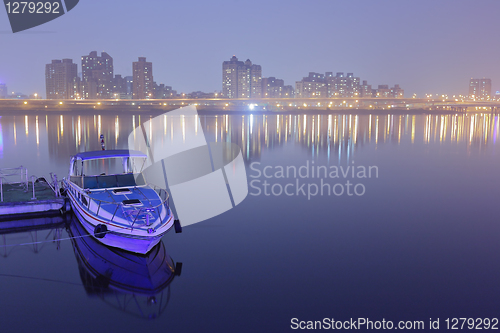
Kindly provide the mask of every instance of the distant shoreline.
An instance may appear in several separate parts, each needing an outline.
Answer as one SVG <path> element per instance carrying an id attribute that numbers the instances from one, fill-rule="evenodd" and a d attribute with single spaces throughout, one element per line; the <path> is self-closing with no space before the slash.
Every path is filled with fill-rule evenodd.
<path id="1" fill-rule="evenodd" d="M 298 99 L 255 100 L 231 99 L 206 99 L 136 100 L 50 100 L 36 99 L 30 100 L 0 99 L 0 115 L 23 114 L 58 114 L 62 113 L 83 114 L 101 114 L 105 113 L 116 114 L 160 114 L 190 105 L 195 105 L 199 114 L 209 115 L 214 114 L 333 114 L 443 114 L 468 113 L 498 113 L 500 109 L 500 102 L 463 102 L 426 100 L 418 99 Z"/>
<path id="2" fill-rule="evenodd" d="M 270 111 L 254 110 L 254 111 L 238 109 L 231 110 L 211 109 L 199 108 L 198 115 L 273 115 L 290 114 L 294 115 L 321 114 L 354 114 L 359 115 L 402 114 L 409 114 L 413 115 L 422 114 L 454 114 L 477 113 L 499 113 L 488 110 L 478 110 L 463 112 L 459 112 L 451 110 L 408 109 L 355 109 L 351 108 L 347 109 L 333 109 L 329 110 L 312 108 L 308 109 L 294 109 L 275 111 Z M 177 109 L 177 107 L 165 109 L 151 108 L 144 107 L 140 109 L 134 108 L 135 109 L 109 108 L 104 107 L 100 108 L 55 108 L 31 109 L 18 108 L 6 109 L 0 108 L 0 116 L 31 115 L 68 114 L 114 114 L 118 115 L 125 114 L 162 114 Z"/>

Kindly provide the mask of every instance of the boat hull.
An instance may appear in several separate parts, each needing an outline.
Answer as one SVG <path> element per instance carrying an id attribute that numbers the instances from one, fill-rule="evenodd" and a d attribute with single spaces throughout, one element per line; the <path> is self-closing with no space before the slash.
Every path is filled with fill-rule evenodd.
<path id="1" fill-rule="evenodd" d="M 173 216 L 170 216 L 168 221 L 161 227 L 161 231 L 152 236 L 136 236 L 124 230 L 124 232 L 110 231 L 106 232 L 102 238 L 97 238 L 95 235 L 95 229 L 97 225 L 102 224 L 106 225 L 108 223 L 104 220 L 101 220 L 87 213 L 79 204 L 75 202 L 75 197 L 74 199 L 70 193 L 70 200 L 73 211 L 84 228 L 93 238 L 105 245 L 125 250 L 134 253 L 145 254 L 149 252 L 153 247 L 159 243 L 162 237 L 173 225 L 174 221 Z"/>

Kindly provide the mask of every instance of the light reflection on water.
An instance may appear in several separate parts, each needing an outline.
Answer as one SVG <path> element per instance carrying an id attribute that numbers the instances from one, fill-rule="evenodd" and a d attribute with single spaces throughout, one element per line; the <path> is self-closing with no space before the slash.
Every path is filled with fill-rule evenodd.
<path id="1" fill-rule="evenodd" d="M 310 200 L 303 196 L 249 196 L 235 208 L 217 217 L 186 228 L 182 234 L 168 233 L 163 240 L 168 253 L 185 264 L 184 275 L 172 283 L 172 293 L 166 312 L 146 328 L 155 331 L 203 332 L 207 331 L 232 332 L 287 331 L 291 318 L 299 316 L 307 321 L 334 317 L 344 320 L 361 317 L 397 320 L 425 320 L 429 318 L 463 316 L 478 318 L 495 317 L 500 306 L 500 251 L 498 215 L 499 156 L 495 152 L 499 131 L 498 115 L 488 114 L 319 114 L 270 114 L 202 115 L 198 117 L 208 142 L 231 142 L 239 145 L 247 162 L 261 162 L 262 166 L 290 165 L 300 167 L 313 160 L 316 165 L 377 165 L 381 177 L 362 180 L 367 189 L 364 196 L 316 196 Z M 27 166 L 31 174 L 48 177 L 48 172 L 55 172 L 61 179 L 68 171 L 69 156 L 77 152 L 100 149 L 99 135 L 103 133 L 107 149 L 126 148 L 129 132 L 152 118 L 150 114 L 98 114 L 80 115 L 67 114 L 34 115 L 2 116 L 0 122 L 3 156 L 0 167 Z M 116 331 L 143 331 L 145 325 L 88 297 L 81 286 L 64 287 L 0 277 L 3 288 L 0 321 L 9 323 L 12 331 L 34 331 L 63 316 L 72 330 L 107 332 L 111 324 Z M 0 274 L 17 274 L 80 282 L 78 267 L 71 244 L 62 242 L 60 252 L 46 246 L 37 256 L 21 253 L 5 258 L 0 267 Z M 172 138 L 186 120 L 167 116 L 158 117 L 157 136 Z M 29 321 L 17 310 L 21 303 L 34 309 Z M 288 184 L 291 179 L 267 179 L 273 183 Z"/>
<path id="2" fill-rule="evenodd" d="M 259 159 L 263 149 L 274 149 L 288 144 L 299 145 L 306 149 L 311 157 L 327 156 L 329 160 L 334 157 L 340 160 L 351 157 L 358 149 L 371 146 L 375 149 L 382 144 L 457 144 L 468 150 L 482 151 L 488 146 L 497 142 L 499 122 L 497 114 L 475 114 L 415 115 L 384 114 L 356 115 L 352 114 L 310 115 L 261 114 L 237 115 L 203 115 L 199 118 L 208 141 L 220 141 L 237 143 L 241 148 L 246 161 Z M 63 114 L 39 116 L 35 115 L 11 116 L 3 116 L 0 120 L 0 151 L 3 155 L 1 167 L 13 167 L 22 164 L 42 175 L 53 171 L 65 173 L 61 165 L 67 162 L 70 155 L 83 151 L 100 149 L 99 136 L 103 133 L 107 149 L 126 148 L 128 134 L 136 127 L 153 117 L 146 115 L 126 115 L 80 115 Z M 163 133 L 150 133 L 154 136 L 171 136 L 176 129 L 184 130 L 185 119 L 171 119 L 168 114 L 155 120 L 162 122 Z M 18 127 L 24 127 L 24 133 L 20 135 Z"/>

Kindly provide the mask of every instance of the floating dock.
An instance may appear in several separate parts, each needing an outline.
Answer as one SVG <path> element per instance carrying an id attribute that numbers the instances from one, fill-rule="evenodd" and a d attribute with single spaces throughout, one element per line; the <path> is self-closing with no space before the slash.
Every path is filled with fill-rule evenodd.
<path id="1" fill-rule="evenodd" d="M 52 183 L 47 182 L 43 177 L 39 179 L 32 175 L 29 181 L 27 169 L 22 166 L 18 168 L 0 169 L 0 220 L 12 219 L 20 219 L 32 216 L 41 217 L 49 215 L 61 214 L 70 209 L 69 203 L 65 197 L 60 194 L 59 184 L 55 175 L 51 174 L 52 179 Z M 13 181 L 13 177 L 18 179 Z"/>
<path id="2" fill-rule="evenodd" d="M 14 183 L 2 184 L 3 199 L 0 203 L 0 219 L 16 217 L 20 217 L 34 215 L 44 213 L 58 213 L 66 211 L 66 198 L 61 196 L 56 196 L 56 194 L 50 186 L 50 185 L 44 182 L 35 182 L 37 183 L 28 182 L 27 187 L 25 183 Z"/>

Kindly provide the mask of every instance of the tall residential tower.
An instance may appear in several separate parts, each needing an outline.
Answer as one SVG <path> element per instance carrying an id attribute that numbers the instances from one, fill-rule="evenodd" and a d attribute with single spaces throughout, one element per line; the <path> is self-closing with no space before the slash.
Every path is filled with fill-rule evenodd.
<path id="1" fill-rule="evenodd" d="M 81 56 L 82 68 L 82 81 L 81 85 L 82 89 L 82 98 L 86 99 L 105 98 L 113 98 L 113 58 L 103 51 L 99 57 L 96 51 L 92 51 L 86 56 Z"/>
<path id="2" fill-rule="evenodd" d="M 223 61 L 222 86 L 222 93 L 225 98 L 262 98 L 262 69 L 260 65 L 255 65 L 248 59 L 244 62 L 238 60 L 237 56 L 233 56 L 229 61 Z"/>
<path id="3" fill-rule="evenodd" d="M 133 62 L 133 99 L 146 99 L 153 98 L 154 90 L 152 68 L 152 62 L 146 62 L 146 57 L 139 57 L 137 62 Z"/>
<path id="4" fill-rule="evenodd" d="M 71 99 L 75 98 L 73 91 L 73 84 L 77 77 L 77 64 L 74 64 L 71 59 L 65 59 L 61 60 L 52 60 L 52 63 L 46 65 L 45 73 L 46 89 L 46 99 Z"/>

